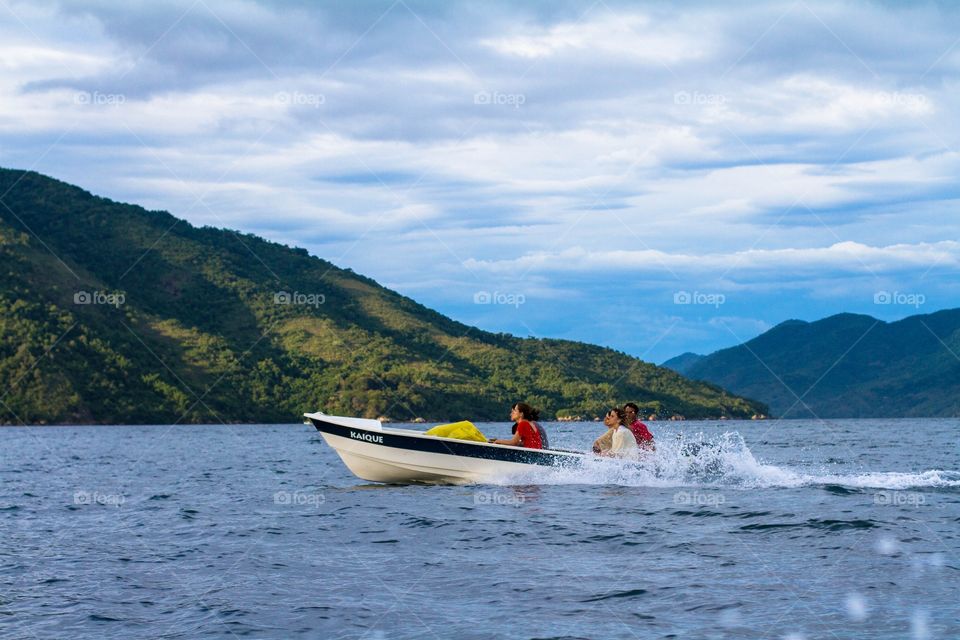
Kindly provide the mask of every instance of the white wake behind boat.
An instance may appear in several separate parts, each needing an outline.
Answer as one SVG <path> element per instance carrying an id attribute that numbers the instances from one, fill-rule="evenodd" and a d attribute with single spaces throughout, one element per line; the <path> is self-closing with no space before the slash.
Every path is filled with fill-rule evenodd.
<path id="1" fill-rule="evenodd" d="M 546 449 L 534 449 L 431 436 L 420 431 L 384 427 L 378 420 L 335 416 L 318 413 L 303 414 L 321 434 L 327 444 L 335 450 L 351 472 L 362 479 L 374 482 L 402 484 L 411 483 L 465 484 L 481 482 L 525 472 L 538 468 L 576 466 L 582 462 L 586 455 L 576 452 Z"/>

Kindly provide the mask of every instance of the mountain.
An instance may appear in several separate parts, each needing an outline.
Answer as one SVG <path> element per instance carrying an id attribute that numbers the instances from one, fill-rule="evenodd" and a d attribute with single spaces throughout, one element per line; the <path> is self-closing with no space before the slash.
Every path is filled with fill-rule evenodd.
<path id="1" fill-rule="evenodd" d="M 704 357 L 685 369 L 686 375 L 768 403 L 773 414 L 782 417 L 960 417 L 960 308 L 909 317 L 891 324 L 865 315 L 839 314 L 814 322 L 790 320 L 739 346 L 719 351 Z"/>
<path id="2" fill-rule="evenodd" d="M 505 419 L 510 403 L 521 399 L 541 408 L 546 416 L 599 415 L 607 405 L 632 400 L 661 415 L 746 417 L 767 411 L 764 406 L 612 350 L 571 341 L 528 339 L 482 331 L 452 320 L 366 278 L 299 250 L 235 231 L 194 226 L 167 213 L 114 202 L 36 173 L 0 169 L 0 384 L 0 423 L 117 423 L 290 422 L 306 411 L 413 419 Z"/>
<path id="3" fill-rule="evenodd" d="M 705 356 L 691 352 L 686 352 L 664 362 L 661 366 L 672 370 L 685 376 L 688 370 L 705 357 Z"/>

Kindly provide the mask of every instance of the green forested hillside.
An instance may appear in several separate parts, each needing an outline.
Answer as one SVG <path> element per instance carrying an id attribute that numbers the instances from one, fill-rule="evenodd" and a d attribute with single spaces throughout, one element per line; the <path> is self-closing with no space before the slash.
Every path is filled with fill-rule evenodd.
<path id="1" fill-rule="evenodd" d="M 917 315 L 889 323 L 865 315 L 839 314 L 811 323 L 795 320 L 784 322 L 743 345 L 719 351 L 695 361 L 684 370 L 687 376 L 712 382 L 732 391 L 757 398 L 769 404 L 774 415 L 788 418 L 817 416 L 823 418 L 864 417 L 960 417 L 960 308 L 923 315 Z"/>
<path id="2" fill-rule="evenodd" d="M 0 423 L 150 423 L 239 421 L 290 422 L 306 411 L 412 419 L 505 418 L 508 404 L 520 398 L 542 408 L 546 415 L 596 415 L 605 405 L 632 399 L 663 415 L 748 417 L 767 408 L 609 349 L 569 341 L 526 339 L 481 331 L 451 320 L 364 277 L 293 248 L 230 230 L 195 227 L 173 216 L 93 196 L 79 188 L 30 172 L 0 170 Z"/>

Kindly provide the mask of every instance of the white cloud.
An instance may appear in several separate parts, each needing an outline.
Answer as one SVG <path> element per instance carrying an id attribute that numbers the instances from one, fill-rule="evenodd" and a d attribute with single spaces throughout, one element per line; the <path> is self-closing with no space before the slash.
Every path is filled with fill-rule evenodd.
<path id="1" fill-rule="evenodd" d="M 711 40 L 702 38 L 699 34 L 685 32 L 676 26 L 653 20 L 647 15 L 632 13 L 621 13 L 599 10 L 595 13 L 590 11 L 580 20 L 557 24 L 542 28 L 525 27 L 522 32 L 500 37 L 480 40 L 482 44 L 502 54 L 534 59 L 556 56 L 591 56 L 600 59 L 633 60 L 650 63 L 671 63 L 700 58 L 706 55 Z"/>
<path id="2" fill-rule="evenodd" d="M 825 247 L 776 249 L 755 249 L 726 253 L 694 254 L 670 253 L 657 250 L 628 250 L 614 249 L 604 252 L 592 252 L 577 246 L 554 253 L 537 253 L 510 260 L 468 260 L 466 264 L 472 269 L 496 273 L 537 272 L 629 272 L 640 271 L 661 272 L 668 270 L 690 274 L 716 273 L 723 270 L 750 271 L 775 271 L 781 278 L 798 271 L 832 272 L 837 271 L 870 272 L 886 272 L 911 268 L 954 268 L 960 264 L 960 242 L 955 241 L 874 247 L 851 241 L 844 241 Z"/>

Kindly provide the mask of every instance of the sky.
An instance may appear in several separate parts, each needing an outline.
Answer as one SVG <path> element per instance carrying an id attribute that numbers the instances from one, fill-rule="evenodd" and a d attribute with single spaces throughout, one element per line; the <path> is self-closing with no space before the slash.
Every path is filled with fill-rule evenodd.
<path id="1" fill-rule="evenodd" d="M 887 320 L 959 306 L 960 196 L 960 5 L 951 3 L 833 2 L 700 3 L 375 1 L 344 3 L 187 0 L 166 2 L 0 2 L 0 167 L 36 170 L 110 198 L 170 212 L 197 225 L 228 227 L 298 247 L 369 277 L 464 323 L 516 335 L 573 339 L 605 345 L 657 363 L 687 351 L 708 353 L 749 339 L 787 319 L 814 320 L 840 312 L 864 313 Z"/>

